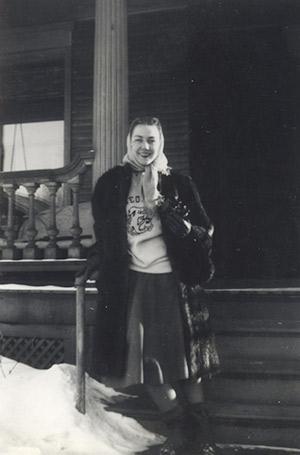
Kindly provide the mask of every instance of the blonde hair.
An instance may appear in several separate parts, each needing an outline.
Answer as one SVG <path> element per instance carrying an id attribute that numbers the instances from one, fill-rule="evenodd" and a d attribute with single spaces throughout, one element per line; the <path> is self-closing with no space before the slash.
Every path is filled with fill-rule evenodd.
<path id="1" fill-rule="evenodd" d="M 129 127 L 129 136 L 131 139 L 134 128 L 138 125 L 143 125 L 156 126 L 159 132 L 160 136 L 163 136 L 162 127 L 160 121 L 157 117 L 145 116 L 141 116 L 143 117 L 138 117 L 134 119 L 131 123 Z"/>

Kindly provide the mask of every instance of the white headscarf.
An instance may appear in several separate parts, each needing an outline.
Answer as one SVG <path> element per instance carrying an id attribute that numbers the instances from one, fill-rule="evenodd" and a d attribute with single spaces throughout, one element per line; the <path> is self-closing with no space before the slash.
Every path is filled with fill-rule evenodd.
<path id="1" fill-rule="evenodd" d="M 159 131 L 160 137 L 160 142 L 157 156 L 151 164 L 156 171 L 164 174 L 168 174 L 170 169 L 168 165 L 168 160 L 166 156 L 163 151 L 164 147 L 164 137 L 162 131 Z M 138 172 L 145 172 L 145 166 L 139 163 L 134 152 L 133 151 L 131 145 L 131 137 L 129 132 L 127 139 L 127 152 L 123 159 L 123 164 L 130 164 L 133 169 Z"/>
<path id="2" fill-rule="evenodd" d="M 164 147 L 164 138 L 163 134 L 161 130 L 159 130 L 160 138 L 160 142 L 158 150 L 157 157 L 147 166 L 142 165 L 136 158 L 136 155 L 131 146 L 131 137 L 129 132 L 127 139 L 127 152 L 123 159 L 123 164 L 129 164 L 135 172 L 143 173 L 141 177 L 142 192 L 143 194 L 146 207 L 151 208 L 155 205 L 155 201 L 160 197 L 160 194 L 157 187 L 158 183 L 158 173 L 160 173 L 168 175 L 170 171 L 167 158 L 163 151 Z"/>

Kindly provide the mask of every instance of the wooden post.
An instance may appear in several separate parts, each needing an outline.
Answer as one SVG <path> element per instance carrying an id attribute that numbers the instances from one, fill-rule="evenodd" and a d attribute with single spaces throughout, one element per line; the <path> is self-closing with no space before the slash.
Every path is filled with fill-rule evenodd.
<path id="1" fill-rule="evenodd" d="M 35 193 L 39 185 L 35 183 L 28 183 L 24 184 L 24 185 L 28 193 L 29 202 L 28 215 L 29 221 L 27 230 L 28 242 L 27 246 L 23 249 L 23 259 L 36 259 L 41 258 L 41 251 L 36 247 L 35 243 L 35 239 L 37 232 L 35 225 L 35 211 L 34 209 Z"/>
<path id="2" fill-rule="evenodd" d="M 81 258 L 83 249 L 80 240 L 80 235 L 82 232 L 82 228 L 80 227 L 79 206 L 79 183 L 75 182 L 76 183 L 67 183 L 71 187 L 73 199 L 73 220 L 71 230 L 70 228 L 73 238 L 72 242 L 68 250 L 68 257 L 73 258 Z"/>
<path id="3" fill-rule="evenodd" d="M 126 151 L 126 137 L 128 129 L 128 70 L 127 17 L 127 0 L 95 0 L 95 36 L 94 59 L 94 101 L 93 124 L 93 147 L 95 151 L 95 159 L 93 169 L 93 182 L 95 183 L 100 175 L 113 166 L 120 163 Z"/>
<path id="4" fill-rule="evenodd" d="M 19 255 L 14 243 L 16 235 L 15 231 L 14 222 L 14 212 L 15 192 L 17 187 L 13 184 L 4 184 L 3 188 L 8 197 L 8 207 L 7 220 L 7 224 L 5 228 L 6 245 L 2 251 L 2 259 L 11 260 L 18 259 Z"/>
<path id="5" fill-rule="evenodd" d="M 85 351 L 84 353 L 85 346 L 85 285 L 81 285 L 76 287 L 76 357 L 77 377 L 76 406 L 77 410 L 83 414 L 87 413 L 86 412 L 86 401 L 85 396 L 86 392 L 85 375 Z"/>
<path id="6" fill-rule="evenodd" d="M 47 229 L 49 237 L 49 242 L 45 249 L 44 257 L 48 259 L 55 259 L 61 257 L 61 251 L 57 246 L 57 242 L 56 240 L 58 232 L 56 221 L 56 195 L 59 184 L 55 182 L 50 182 L 46 184 L 49 191 L 50 197 L 50 214 L 49 225 Z"/>

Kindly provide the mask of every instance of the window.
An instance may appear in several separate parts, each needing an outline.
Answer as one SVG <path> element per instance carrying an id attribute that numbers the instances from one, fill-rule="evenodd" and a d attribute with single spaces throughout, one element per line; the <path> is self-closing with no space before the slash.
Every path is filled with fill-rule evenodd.
<path id="1" fill-rule="evenodd" d="M 23 123 L 18 124 L 4 125 L 3 130 L 3 139 L 4 157 L 3 170 L 8 171 L 42 169 L 52 169 L 64 166 L 64 121 L 47 121 L 45 122 Z"/>
<path id="2" fill-rule="evenodd" d="M 1 141 L 4 150 L 0 150 L 0 170 L 11 170 L 49 168 L 56 168 L 67 164 L 70 160 L 71 100 L 71 61 L 72 23 L 67 23 L 48 25 L 44 27 L 37 26 L 17 28 L 5 31 L 2 38 L 4 44 L 0 46 L 0 91 L 1 107 L 0 111 Z M 61 161 L 57 158 L 60 153 Z"/>

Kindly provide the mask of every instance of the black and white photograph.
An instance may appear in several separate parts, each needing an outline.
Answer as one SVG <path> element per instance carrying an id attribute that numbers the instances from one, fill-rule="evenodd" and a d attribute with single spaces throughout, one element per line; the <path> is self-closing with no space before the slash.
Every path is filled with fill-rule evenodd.
<path id="1" fill-rule="evenodd" d="M 0 455 L 300 455 L 300 129 L 300 0 L 0 0 Z"/>

